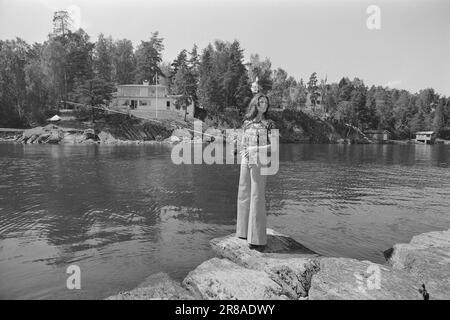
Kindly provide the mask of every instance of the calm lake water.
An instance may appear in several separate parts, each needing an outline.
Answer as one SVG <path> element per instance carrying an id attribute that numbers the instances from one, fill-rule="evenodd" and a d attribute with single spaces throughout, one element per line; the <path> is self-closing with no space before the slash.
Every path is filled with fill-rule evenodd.
<path id="1" fill-rule="evenodd" d="M 163 271 L 180 280 L 201 262 L 214 256 L 209 244 L 210 239 L 234 233 L 239 165 L 173 165 L 170 158 L 171 147 L 159 145 L 134 146 L 62 145 L 25 145 L 2 143 L 0 147 L 0 299 L 100 299 L 124 290 L 132 289 L 151 274 Z M 450 228 L 450 145 L 281 145 L 280 150 L 280 169 L 277 175 L 268 177 L 267 190 L 268 226 L 288 235 L 315 251 L 325 255 L 350 257 L 384 263 L 383 251 L 400 242 L 408 242 L 412 236 L 425 232 Z M 81 290 L 66 289 L 66 268 L 73 263 L 81 267 Z"/>

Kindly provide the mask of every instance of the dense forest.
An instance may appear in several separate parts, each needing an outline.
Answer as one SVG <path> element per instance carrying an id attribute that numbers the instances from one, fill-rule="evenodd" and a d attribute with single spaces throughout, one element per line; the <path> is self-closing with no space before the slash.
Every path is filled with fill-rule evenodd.
<path id="1" fill-rule="evenodd" d="M 409 138 L 413 132 L 424 130 L 435 130 L 442 137 L 448 137 L 450 129 L 450 98 L 440 95 L 429 87 L 416 93 L 379 86 L 366 86 L 362 80 L 343 78 L 337 83 L 328 83 L 326 79 L 318 79 L 315 72 L 304 83 L 303 79 L 297 80 L 281 68 L 273 69 L 269 58 L 261 59 L 258 54 L 252 54 L 249 61 L 244 63 L 243 50 L 237 40 L 230 42 L 217 40 L 200 51 L 194 43 L 192 48 L 182 50 L 172 62 L 163 62 L 164 40 L 157 32 L 151 33 L 148 40 L 142 42 L 135 48 L 130 40 L 124 39 L 115 40 L 102 34 L 93 42 L 87 33 L 81 29 L 70 31 L 70 18 L 67 13 L 57 12 L 53 20 L 54 29 L 45 42 L 29 44 L 21 39 L 0 41 L 0 127 L 27 127 L 42 123 L 67 101 L 77 102 L 89 105 L 108 104 L 117 84 L 141 83 L 146 80 L 167 85 L 170 93 L 181 95 L 177 107 L 181 108 L 193 102 L 197 110 L 204 110 L 209 118 L 241 118 L 252 95 L 250 88 L 252 82 L 257 76 L 260 89 L 269 95 L 272 108 L 316 111 L 332 121 L 351 124 L 361 129 L 386 129 L 392 132 L 396 138 Z"/>

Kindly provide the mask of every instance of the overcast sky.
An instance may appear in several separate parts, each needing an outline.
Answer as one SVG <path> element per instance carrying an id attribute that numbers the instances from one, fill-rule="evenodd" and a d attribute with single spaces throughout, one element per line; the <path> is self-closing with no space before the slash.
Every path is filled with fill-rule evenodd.
<path id="1" fill-rule="evenodd" d="M 338 81 L 342 76 L 359 77 L 368 85 L 374 84 L 407 89 L 413 92 L 429 87 L 436 89 L 438 93 L 450 96 L 450 0 L 393 0 L 387 1 L 313 0 L 238 0 L 220 1 L 185 0 L 0 0 L 0 39 L 4 40 L 19 37 L 30 43 L 45 41 L 52 28 L 52 13 L 57 10 L 68 10 L 74 13 L 75 23 L 79 25 L 95 40 L 101 32 L 116 39 L 123 38 L 131 39 L 136 46 L 141 40 L 148 40 L 152 31 L 158 31 L 164 39 L 165 50 L 163 55 L 164 61 L 172 61 L 180 50 L 192 48 L 194 42 L 202 49 L 216 39 L 231 41 L 235 39 L 239 40 L 248 60 L 251 53 L 259 53 L 261 57 L 269 57 L 274 68 L 281 67 L 297 79 L 306 78 L 315 70 L 321 78 L 328 76 L 329 82 Z M 365 12 L 369 5 L 378 5 L 381 10 L 381 30 L 369 30 L 365 24 L 369 15 Z"/>

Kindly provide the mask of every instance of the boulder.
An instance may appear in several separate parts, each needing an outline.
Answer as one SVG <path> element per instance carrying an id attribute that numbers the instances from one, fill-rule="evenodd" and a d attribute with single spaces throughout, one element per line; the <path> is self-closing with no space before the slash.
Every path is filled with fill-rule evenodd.
<path id="1" fill-rule="evenodd" d="M 122 292 L 116 295 L 106 298 L 106 300 L 156 300 L 154 299 L 163 300 L 190 300 L 200 298 L 195 296 L 182 287 L 179 283 L 170 278 L 166 273 L 161 272 L 150 276 L 136 288 L 130 291 Z"/>
<path id="2" fill-rule="evenodd" d="M 226 300 L 247 299 L 262 300 L 273 299 L 277 300 L 282 299 L 288 299 L 283 295 L 282 288 L 270 278 L 268 274 L 262 271 L 248 269 L 238 265 L 226 259 L 213 258 L 202 263 L 195 269 L 189 273 L 183 281 L 183 286 L 205 299 L 212 300 Z"/>
<path id="3" fill-rule="evenodd" d="M 30 129 L 24 131 L 19 141 L 23 143 L 58 143 L 62 140 L 64 136 L 64 132 L 57 126 L 52 124 L 50 124 L 44 127 L 37 127 Z"/>
<path id="4" fill-rule="evenodd" d="M 250 249 L 246 240 L 237 238 L 235 234 L 221 238 L 217 238 L 210 241 L 211 246 L 217 255 L 228 259 L 239 265 L 250 269 L 264 271 L 275 282 L 282 287 L 283 294 L 292 299 L 297 299 L 307 296 L 311 281 L 311 277 L 319 270 L 320 256 L 288 236 L 279 233 L 267 228 L 267 246 L 262 250 L 258 250 Z"/>
<path id="5" fill-rule="evenodd" d="M 390 267 L 376 264 L 369 261 L 362 261 L 346 258 L 323 258 L 320 262 L 320 271 L 313 275 L 309 292 L 309 300 L 423 300 L 424 298 L 421 292 L 422 287 L 419 279 L 407 273 L 394 269 Z"/>
<path id="6" fill-rule="evenodd" d="M 118 140 L 112 136 L 109 132 L 101 131 L 97 136 L 100 142 L 103 143 L 109 144 L 114 143 Z"/>
<path id="7" fill-rule="evenodd" d="M 450 299 L 450 228 L 449 230 L 425 233 L 413 237 L 409 244 L 397 244 L 391 249 L 386 251 L 385 254 L 388 259 L 388 264 L 396 269 L 405 271 L 419 278 L 429 296 L 429 299 Z"/>

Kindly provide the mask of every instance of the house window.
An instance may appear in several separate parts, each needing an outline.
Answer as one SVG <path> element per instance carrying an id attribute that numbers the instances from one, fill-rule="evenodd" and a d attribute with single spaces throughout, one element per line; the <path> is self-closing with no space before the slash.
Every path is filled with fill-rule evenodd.
<path id="1" fill-rule="evenodd" d="M 166 106 L 169 110 L 170 106 L 170 101 L 166 101 Z"/>

